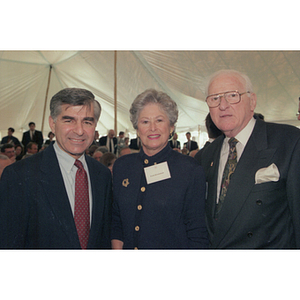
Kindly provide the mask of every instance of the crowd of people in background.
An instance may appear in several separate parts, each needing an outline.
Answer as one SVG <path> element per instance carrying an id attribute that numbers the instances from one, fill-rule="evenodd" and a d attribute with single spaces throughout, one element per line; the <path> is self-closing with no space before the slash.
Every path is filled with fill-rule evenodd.
<path id="1" fill-rule="evenodd" d="M 51 142 L 55 142 L 55 134 L 51 131 L 47 134 L 48 139 L 44 139 L 42 132 L 35 129 L 36 126 L 34 122 L 30 122 L 28 131 L 24 132 L 21 142 L 13 135 L 15 131 L 12 127 L 8 127 L 8 135 L 2 138 L 0 145 L 1 150 L 0 161 L 0 179 L 3 170 L 6 166 L 12 163 L 26 158 L 47 148 Z M 109 134 L 100 137 L 98 129 L 95 131 L 93 143 L 86 150 L 86 154 L 94 158 L 106 166 L 111 170 L 116 159 L 123 155 L 139 152 L 141 147 L 141 142 L 139 138 L 132 138 L 126 137 L 124 131 L 120 131 L 118 137 L 115 136 L 115 132 L 112 128 L 108 133 Z M 199 150 L 197 141 L 191 140 L 191 132 L 186 132 L 187 141 L 182 148 L 176 132 L 171 136 L 170 134 L 169 141 L 170 147 L 179 153 L 193 157 Z"/>
<path id="2" fill-rule="evenodd" d="M 135 98 L 129 111 L 132 124 L 138 136 L 130 140 L 122 130 L 117 136 L 111 128 L 106 135 L 100 137 L 96 128 L 101 112 L 101 105 L 90 91 L 84 89 L 70 88 L 63 89 L 53 96 L 50 103 L 49 132 L 47 141 L 43 141 L 42 132 L 35 129 L 35 123 L 30 121 L 28 131 L 24 132 L 21 142 L 13 136 L 14 128 L 8 128 L 8 135 L 1 140 L 0 172 L 0 248 L 69 249 L 230 249 L 300 249 L 300 172 L 300 130 L 293 126 L 266 122 L 263 115 L 255 112 L 257 98 L 248 75 L 232 70 L 221 70 L 210 77 L 206 89 L 206 100 L 209 110 L 205 120 L 209 139 L 201 150 L 188 131 L 182 147 L 175 129 L 178 116 L 177 103 L 164 92 L 148 89 Z"/>

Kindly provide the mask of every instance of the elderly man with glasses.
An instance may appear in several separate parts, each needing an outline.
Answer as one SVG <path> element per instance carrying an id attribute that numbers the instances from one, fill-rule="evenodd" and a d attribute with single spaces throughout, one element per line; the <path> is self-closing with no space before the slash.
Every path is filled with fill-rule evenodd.
<path id="1" fill-rule="evenodd" d="M 260 249 L 264 248 L 283 249 L 300 248 L 300 174 L 299 170 L 300 160 L 300 130 L 292 126 L 265 122 L 258 118 L 253 117 L 257 99 L 250 80 L 246 75 L 233 70 L 223 70 L 213 74 L 208 83 L 206 100 L 213 122 L 224 134 L 220 136 L 200 153 L 194 157 L 203 167 L 206 175 L 207 186 L 206 216 L 211 248 Z"/>

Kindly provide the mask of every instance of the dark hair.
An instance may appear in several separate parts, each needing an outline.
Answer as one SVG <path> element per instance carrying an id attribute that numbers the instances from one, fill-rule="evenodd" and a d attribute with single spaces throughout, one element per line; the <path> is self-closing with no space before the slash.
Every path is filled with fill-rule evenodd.
<path id="1" fill-rule="evenodd" d="M 55 121 L 58 116 L 61 112 L 61 105 L 68 104 L 74 106 L 80 106 L 82 105 L 87 106 L 90 108 L 93 103 L 94 107 L 94 112 L 95 122 L 98 122 L 101 112 L 101 107 L 99 102 L 95 100 L 93 93 L 85 89 L 75 88 L 65 88 L 57 93 L 53 96 L 50 102 L 50 114 L 54 121 Z"/>
<path id="2" fill-rule="evenodd" d="M 48 134 L 48 138 L 50 138 L 51 133 L 54 137 L 55 135 L 51 130 Z"/>
<path id="3" fill-rule="evenodd" d="M 13 134 L 15 132 L 14 128 L 10 127 L 9 126 L 8 130 L 12 131 Z"/>
<path id="4" fill-rule="evenodd" d="M 101 163 L 106 166 L 109 167 L 116 158 L 117 158 L 116 155 L 110 152 L 105 152 L 107 153 L 104 153 L 100 159 L 100 163 Z"/>
<path id="5" fill-rule="evenodd" d="M 27 151 L 28 149 L 32 149 L 32 145 L 34 145 L 34 144 L 38 146 L 39 145 L 35 142 L 29 142 L 26 146 Z"/>
<path id="6" fill-rule="evenodd" d="M 21 147 L 21 151 L 20 155 L 21 157 L 24 153 L 24 147 L 20 144 L 18 144 L 14 146 L 15 150 L 19 147 Z"/>
<path id="7" fill-rule="evenodd" d="M 260 119 L 264 121 L 264 115 L 263 115 L 260 113 L 254 113 L 254 118 L 256 119 Z"/>
<path id="8" fill-rule="evenodd" d="M 14 148 L 14 145 L 12 144 L 7 143 L 5 144 L 1 147 L 1 152 L 4 153 L 5 151 L 5 149 L 12 148 Z"/>
<path id="9" fill-rule="evenodd" d="M 88 150 L 90 152 L 88 154 L 91 156 L 93 156 L 94 153 L 98 147 L 97 145 L 91 145 Z"/>
<path id="10" fill-rule="evenodd" d="M 205 120 L 205 123 L 207 130 L 209 138 L 214 138 L 214 139 L 223 134 L 223 132 L 219 129 L 216 126 L 212 120 L 211 117 L 210 113 L 208 113 Z"/>
<path id="11" fill-rule="evenodd" d="M 34 126 L 37 125 L 33 122 L 29 122 L 28 126 L 31 127 L 29 126 L 34 125 Z"/>

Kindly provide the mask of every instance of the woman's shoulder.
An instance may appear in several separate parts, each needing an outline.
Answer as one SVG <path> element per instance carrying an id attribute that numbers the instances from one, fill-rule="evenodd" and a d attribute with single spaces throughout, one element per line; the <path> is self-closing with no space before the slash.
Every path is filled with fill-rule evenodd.
<path id="1" fill-rule="evenodd" d="M 117 159 L 114 164 L 114 168 L 116 165 L 117 167 L 120 166 L 129 165 L 136 161 L 137 160 L 139 155 L 137 154 L 139 153 L 133 153 L 131 154 L 127 154 L 118 158 Z"/>

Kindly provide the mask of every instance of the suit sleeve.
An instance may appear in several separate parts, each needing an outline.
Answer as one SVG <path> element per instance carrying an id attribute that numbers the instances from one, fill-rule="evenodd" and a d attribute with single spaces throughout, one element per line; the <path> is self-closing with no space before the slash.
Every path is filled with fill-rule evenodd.
<path id="1" fill-rule="evenodd" d="M 13 168 L 6 168 L 3 173 L 0 182 L 0 249 L 21 249 L 25 247 L 26 236 L 27 232 L 27 227 L 29 216 L 29 205 L 27 205 L 26 191 L 24 188 L 25 184 L 23 180 L 19 179 L 19 175 L 15 172 Z"/>
<path id="2" fill-rule="evenodd" d="M 184 209 L 185 213 L 184 218 L 186 226 L 186 230 L 189 243 L 189 248 L 194 249 L 208 248 L 209 242 L 208 238 L 208 234 L 205 219 L 205 193 L 206 189 L 204 172 L 201 166 L 197 166 L 194 170 L 192 176 L 191 181 L 186 194 L 185 201 L 185 207 Z"/>
<path id="3" fill-rule="evenodd" d="M 296 248 L 300 249 L 300 173 L 299 169 L 300 163 L 300 137 L 296 144 L 292 155 L 289 169 L 287 177 L 287 196 L 289 208 L 291 213 L 293 226 L 295 234 Z"/>
<path id="4" fill-rule="evenodd" d="M 111 247 L 110 234 L 111 236 L 111 214 L 112 206 L 111 208 L 112 202 L 112 185 L 111 180 L 110 178 L 108 185 L 107 185 L 105 201 L 104 219 L 103 222 L 103 232 L 101 245 L 102 245 L 101 249 L 110 249 Z"/>
<path id="5" fill-rule="evenodd" d="M 118 186 L 116 183 L 116 176 L 113 176 L 113 195 L 112 216 L 112 223 L 111 240 L 116 239 L 122 241 L 123 241 L 123 230 L 120 212 L 118 202 L 118 194 L 120 193 L 118 190 Z M 118 166 L 114 167 L 114 173 L 115 175 L 119 171 Z"/>

